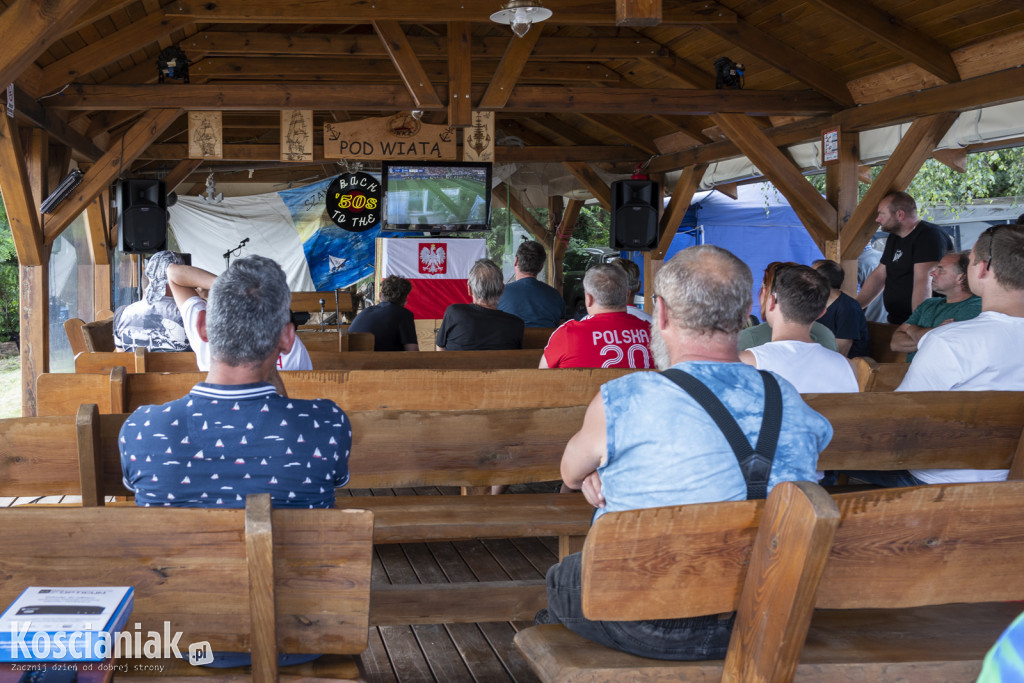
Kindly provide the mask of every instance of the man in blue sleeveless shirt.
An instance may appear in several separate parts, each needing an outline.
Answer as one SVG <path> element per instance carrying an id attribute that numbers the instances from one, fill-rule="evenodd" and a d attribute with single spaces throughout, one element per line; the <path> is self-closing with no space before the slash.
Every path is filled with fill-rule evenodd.
<path id="1" fill-rule="evenodd" d="M 745 500 L 747 487 L 736 458 L 724 435 L 706 411 L 674 382 L 659 373 L 637 372 L 605 384 L 588 408 L 583 425 L 566 446 L 561 465 L 562 480 L 572 488 L 581 489 L 596 509 L 595 518 L 605 512 L 695 503 Z M 656 300 L 651 347 L 658 369 L 674 367 L 695 376 L 721 400 L 751 443 L 756 443 L 764 407 L 764 384 L 757 370 L 738 361 L 737 337 L 751 308 L 752 277 L 748 267 L 728 251 L 712 246 L 699 246 L 682 251 L 659 271 L 655 280 Z M 635 655 L 660 659 L 697 660 L 722 658 L 726 652 L 734 618 L 732 613 L 682 619 L 635 622 L 593 622 L 582 616 L 580 556 L 577 552 L 551 568 L 547 576 L 548 608 L 537 614 L 537 623 L 558 623 L 591 640 Z M 783 403 L 781 430 L 769 480 L 769 489 L 780 481 L 815 481 L 816 458 L 832 437 L 832 428 L 825 418 L 808 407 L 792 385 L 778 377 Z"/>

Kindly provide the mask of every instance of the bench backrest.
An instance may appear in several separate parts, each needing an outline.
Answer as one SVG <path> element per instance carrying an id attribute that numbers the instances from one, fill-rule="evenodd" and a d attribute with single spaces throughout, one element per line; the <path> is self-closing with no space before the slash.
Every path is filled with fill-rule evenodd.
<path id="1" fill-rule="evenodd" d="M 87 350 L 92 352 L 107 351 L 115 351 L 113 335 L 113 318 L 86 323 L 82 328 Z"/>
<path id="2" fill-rule="evenodd" d="M 347 410 L 388 409 L 392 408 L 456 410 L 583 405 L 589 403 L 604 382 L 634 371 L 627 369 L 574 369 L 538 370 L 534 368 L 481 370 L 423 369 L 288 372 L 281 374 L 289 395 L 298 398 L 329 398 Z M 195 384 L 205 380 L 205 373 L 150 374 L 128 374 L 116 368 L 109 376 L 97 374 L 45 373 L 37 378 L 38 415 L 73 415 L 82 403 L 97 403 L 103 413 L 129 412 L 141 405 L 164 403 L 187 394 Z M 414 354 L 369 354 L 373 355 L 414 355 Z"/>
<path id="3" fill-rule="evenodd" d="M 867 325 L 870 338 L 871 358 L 880 363 L 887 363 L 904 362 L 906 358 L 906 353 L 891 351 L 891 339 L 898 325 L 868 321 Z"/>
<path id="4" fill-rule="evenodd" d="M 85 322 L 79 318 L 70 318 L 64 322 L 64 328 L 73 355 L 77 356 L 79 354 L 87 351 L 84 329 Z"/>
<path id="5" fill-rule="evenodd" d="M 358 654 L 367 642 L 373 514 L 362 510 L 270 510 L 269 495 L 248 497 L 246 510 L 135 508 L 88 509 L 19 507 L 0 510 L 0 547 L 4 547 L 3 570 L 0 574 L 0 603 L 9 604 L 27 585 L 129 585 L 136 591 L 131 623 L 141 623 L 141 630 L 163 633 L 163 621 L 170 621 L 170 632 L 183 631 L 179 647 L 207 639 L 215 650 L 253 650 L 255 666 L 278 648 L 291 653 Z"/>
<path id="6" fill-rule="evenodd" d="M 456 370 L 516 369 L 537 369 L 543 352 L 539 349 L 489 351 L 456 351 L 441 353 L 373 353 L 373 335 L 369 333 L 340 334 L 341 344 L 350 347 L 341 351 L 314 351 L 309 354 L 315 370 L 451 369 Z M 79 353 L 75 359 L 75 373 L 109 373 L 114 367 L 125 367 L 129 374 L 145 372 L 197 372 L 194 352 L 147 352 L 144 348 L 132 352 Z"/>

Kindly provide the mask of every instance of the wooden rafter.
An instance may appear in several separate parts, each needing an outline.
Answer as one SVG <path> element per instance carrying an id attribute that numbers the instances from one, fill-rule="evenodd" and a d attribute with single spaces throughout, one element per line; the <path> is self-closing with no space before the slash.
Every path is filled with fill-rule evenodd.
<path id="1" fill-rule="evenodd" d="M 448 122 L 450 126 L 465 127 L 472 124 L 472 76 L 471 25 L 467 22 L 448 22 Z"/>
<path id="2" fill-rule="evenodd" d="M 870 187 L 839 233 L 843 259 L 855 259 L 876 229 L 874 221 L 878 203 L 891 191 L 906 189 L 925 161 L 931 156 L 935 147 L 956 120 L 956 113 L 944 113 L 918 119 L 911 125 Z"/>
<path id="3" fill-rule="evenodd" d="M 480 108 L 492 108 L 499 109 L 503 107 L 517 82 L 536 44 L 540 38 L 542 31 L 538 29 L 529 32 L 521 38 L 513 36 L 509 40 L 508 46 L 479 104 Z"/>
<path id="4" fill-rule="evenodd" d="M 594 197 L 599 202 L 601 206 L 607 210 L 611 211 L 611 193 L 609 187 L 590 165 L 584 162 L 566 162 L 562 164 Z"/>
<path id="5" fill-rule="evenodd" d="M 492 191 L 492 199 L 500 207 L 507 208 L 525 229 L 537 240 L 545 244 L 550 244 L 550 237 L 543 226 L 520 201 L 516 195 L 511 193 L 507 183 L 501 182 Z"/>
<path id="6" fill-rule="evenodd" d="M 51 244 L 97 196 L 107 188 L 111 182 L 115 180 L 123 169 L 128 167 L 140 153 L 171 125 L 181 112 L 174 109 L 158 109 L 147 113 L 134 124 L 86 173 L 76 191 L 59 205 L 56 211 L 45 220 L 43 227 L 46 243 Z"/>
<path id="7" fill-rule="evenodd" d="M 960 80 L 960 74 L 948 50 L 938 42 L 908 26 L 898 19 L 876 7 L 866 0 L 811 0 L 811 2 L 837 15 L 856 28 L 866 33 L 876 40 L 920 67 L 949 83 Z"/>
<path id="8" fill-rule="evenodd" d="M 932 154 L 933 158 L 954 171 L 961 174 L 966 172 L 966 157 L 968 152 L 966 148 L 960 148 L 958 149 L 952 149 L 934 150 Z"/>
<path id="9" fill-rule="evenodd" d="M 670 199 L 669 204 L 661 218 L 659 228 L 659 242 L 657 247 L 651 255 L 653 259 L 662 260 L 665 256 L 673 238 L 699 186 L 707 168 L 707 164 L 700 164 L 684 169 L 677 180 Z"/>
<path id="10" fill-rule="evenodd" d="M 144 46 L 157 40 L 191 23 L 190 19 L 179 17 L 169 17 L 160 12 L 146 15 L 146 16 L 101 39 L 91 42 L 85 47 L 72 53 L 44 68 L 41 89 L 45 92 L 51 92 L 81 76 L 108 65 L 139 50 Z"/>
<path id="11" fill-rule="evenodd" d="M 24 266 L 38 266 L 44 263 L 45 250 L 43 246 L 43 235 L 40 223 L 38 205 L 32 195 L 27 169 L 16 123 L 6 115 L 6 111 L 0 111 L 0 190 L 9 220 L 19 262 Z"/>
<path id="12" fill-rule="evenodd" d="M 748 117 L 732 114 L 720 114 L 711 117 L 751 161 L 776 187 L 786 198 L 812 237 L 821 245 L 837 236 L 837 217 L 835 208 L 830 205 L 804 177 L 802 173 L 785 154 L 772 144 L 760 128 Z"/>
<path id="13" fill-rule="evenodd" d="M 539 128 L 543 131 L 565 139 L 576 145 L 590 145 L 597 144 L 596 139 L 583 133 L 579 128 L 553 115 L 540 114 L 527 120 L 527 124 L 534 128 Z"/>
<path id="14" fill-rule="evenodd" d="M 164 177 L 166 192 L 171 193 L 190 175 L 200 166 L 202 160 L 194 159 L 188 159 L 182 158 L 176 166 Z"/>
<path id="15" fill-rule="evenodd" d="M 435 0 L 429 3 L 418 0 L 393 0 L 386 3 L 374 3 L 363 0 L 336 0 L 330 3 L 296 0 L 286 3 L 269 0 L 219 0 L 215 2 L 198 2 L 194 0 L 176 3 L 166 11 L 191 17 L 201 23 L 275 23 L 294 24 L 298 16 L 306 23 L 317 24 L 369 23 L 378 20 L 387 20 L 426 23 L 438 22 L 439 16 L 451 21 L 472 21 L 486 24 L 494 9 L 490 4 L 460 0 Z M 576 0 L 546 0 L 544 5 L 558 17 L 561 24 L 605 26 L 614 26 L 617 19 L 613 3 L 580 2 Z M 727 23 L 735 21 L 736 14 L 724 6 L 705 0 L 691 0 L 674 3 L 663 11 L 662 24 L 700 24 Z"/>
<path id="16" fill-rule="evenodd" d="M 73 33 L 85 29 L 94 23 L 122 9 L 136 1 L 137 0 L 93 0 L 92 5 L 87 11 L 80 15 L 76 22 L 66 30 L 66 34 Z"/>
<path id="17" fill-rule="evenodd" d="M 415 108 L 440 108 L 442 103 L 433 87 L 427 74 L 409 43 L 405 34 L 397 21 L 378 20 L 373 22 L 373 26 L 413 100 Z"/>
<path id="18" fill-rule="evenodd" d="M 0 45 L 4 45 L 0 57 L 0 82 L 4 87 L 17 78 L 58 39 L 94 4 L 95 0 L 14 0 L 0 15 Z"/>
<path id="19" fill-rule="evenodd" d="M 814 61 L 807 55 L 760 30 L 741 19 L 732 24 L 710 24 L 706 28 L 809 86 L 844 107 L 854 106 L 854 100 L 842 77 L 830 69 Z"/>
<path id="20" fill-rule="evenodd" d="M 622 121 L 606 115 L 584 114 L 581 117 L 602 129 L 605 133 L 623 140 L 652 155 L 658 154 L 654 139 L 647 135 L 644 131 L 633 125 L 627 125 Z"/>
<path id="21" fill-rule="evenodd" d="M 663 9 L 661 0 L 616 0 L 616 22 L 618 26 L 656 26 L 661 23 Z"/>
<path id="22" fill-rule="evenodd" d="M 90 139 L 70 126 L 63 116 L 57 112 L 46 110 L 15 84 L 15 113 L 17 118 L 45 131 L 53 138 L 77 151 L 90 161 L 97 159 L 103 154 L 103 150 Z"/>

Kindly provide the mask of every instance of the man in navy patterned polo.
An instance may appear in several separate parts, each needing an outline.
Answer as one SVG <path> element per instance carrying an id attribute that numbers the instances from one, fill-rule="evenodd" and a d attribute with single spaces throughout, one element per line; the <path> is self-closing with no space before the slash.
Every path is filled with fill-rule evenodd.
<path id="1" fill-rule="evenodd" d="M 335 488 L 348 482 L 347 462 L 351 445 L 351 426 L 345 414 L 331 400 L 299 400 L 280 395 L 268 381 L 280 353 L 288 353 L 295 340 L 295 330 L 289 319 L 290 294 L 283 270 L 271 259 L 255 256 L 235 260 L 211 288 L 207 316 L 200 322 L 199 333 L 211 346 L 211 364 L 206 382 L 198 383 L 187 396 L 163 405 L 140 406 L 125 422 L 119 436 L 124 482 L 140 506 L 244 507 L 247 493 L 270 493 L 274 507 L 328 508 L 335 503 Z"/>

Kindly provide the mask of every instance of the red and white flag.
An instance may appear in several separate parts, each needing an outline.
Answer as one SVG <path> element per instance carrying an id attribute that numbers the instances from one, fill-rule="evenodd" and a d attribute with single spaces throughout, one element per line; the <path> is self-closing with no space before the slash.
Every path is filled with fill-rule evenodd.
<path id="1" fill-rule="evenodd" d="M 406 306 L 417 319 L 441 319 L 448 305 L 455 303 L 471 303 L 467 287 L 468 272 L 476 261 L 486 257 L 486 240 L 479 239 L 385 238 L 381 240 L 381 260 L 380 277 L 396 275 L 409 279 L 413 284 Z"/>

